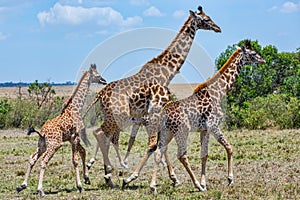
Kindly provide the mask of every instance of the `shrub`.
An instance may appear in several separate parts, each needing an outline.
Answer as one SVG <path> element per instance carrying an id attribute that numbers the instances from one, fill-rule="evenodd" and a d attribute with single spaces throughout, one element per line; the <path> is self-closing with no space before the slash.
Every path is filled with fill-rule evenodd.
<path id="1" fill-rule="evenodd" d="M 60 113 L 62 109 L 63 105 L 63 99 L 59 97 L 55 97 L 52 101 L 45 104 L 41 107 L 31 100 L 27 99 L 7 99 L 7 103 L 9 106 L 9 110 L 5 113 L 0 113 L 0 120 L 1 128 L 27 128 L 30 126 L 34 126 L 41 127 L 45 121 L 54 117 Z"/>
<path id="2" fill-rule="evenodd" d="M 300 100 L 295 97 L 290 97 L 285 94 L 271 94 L 265 97 L 257 97 L 252 100 L 248 102 L 244 102 L 242 107 L 236 106 L 234 104 L 227 106 L 225 121 L 226 125 L 230 128 L 240 128 L 242 127 L 250 129 L 263 129 L 271 127 L 288 128 L 300 128 Z"/>

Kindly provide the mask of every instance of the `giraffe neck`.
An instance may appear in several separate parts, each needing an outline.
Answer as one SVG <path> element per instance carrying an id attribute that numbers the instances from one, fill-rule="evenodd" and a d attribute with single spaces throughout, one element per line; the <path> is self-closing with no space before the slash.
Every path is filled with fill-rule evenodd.
<path id="1" fill-rule="evenodd" d="M 80 114 L 82 110 L 88 91 L 90 84 L 90 73 L 86 71 L 83 75 L 78 83 L 76 88 L 73 93 L 67 104 L 63 110 L 62 112 L 67 112 L 78 113 Z"/>
<path id="2" fill-rule="evenodd" d="M 196 89 L 195 88 L 194 93 L 198 93 L 199 92 L 206 86 L 211 93 L 212 94 L 217 95 L 218 99 L 220 99 L 226 95 L 227 93 L 232 87 L 237 77 L 240 72 L 241 68 L 244 64 L 244 62 L 242 58 L 242 51 L 238 48 L 230 57 L 225 64 L 221 67 L 216 74 L 205 82 L 198 85 Z"/>
<path id="3" fill-rule="evenodd" d="M 162 85 L 168 85 L 173 78 L 179 71 L 185 60 L 188 54 L 195 36 L 196 32 L 196 26 L 193 22 L 192 18 L 190 16 L 181 28 L 179 32 L 168 47 L 159 55 L 155 58 L 146 63 L 138 73 L 141 77 L 145 77 L 145 80 L 149 80 L 150 76 L 153 80 L 150 81 L 158 83 Z"/>

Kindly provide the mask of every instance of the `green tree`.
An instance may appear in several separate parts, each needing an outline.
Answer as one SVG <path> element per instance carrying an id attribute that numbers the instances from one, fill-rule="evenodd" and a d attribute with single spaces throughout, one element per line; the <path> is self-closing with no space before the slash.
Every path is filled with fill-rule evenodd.
<path id="1" fill-rule="evenodd" d="M 233 87 L 226 97 L 224 107 L 226 115 L 225 120 L 228 128 L 237 127 L 242 127 L 245 115 L 241 111 L 249 108 L 253 99 L 259 97 L 263 98 L 270 94 L 284 94 L 288 95 L 287 98 L 291 98 L 293 97 L 300 98 L 300 47 L 294 52 L 278 52 L 278 49 L 272 45 L 268 45 L 263 47 L 256 41 L 251 41 L 252 48 L 257 52 L 266 60 L 266 64 L 248 64 L 243 67 Z M 231 54 L 235 51 L 236 47 L 242 45 L 245 41 L 241 41 L 236 44 L 231 45 L 223 52 L 220 55 L 215 61 L 217 69 L 220 69 L 227 60 Z"/>
<path id="2" fill-rule="evenodd" d="M 56 94 L 54 89 L 52 89 L 52 87 L 49 83 L 43 82 L 45 83 L 38 83 L 38 80 L 35 80 L 35 82 L 31 83 L 29 86 L 28 90 L 30 98 L 34 99 L 39 108 L 45 103 L 46 103 L 53 98 L 54 95 Z"/>

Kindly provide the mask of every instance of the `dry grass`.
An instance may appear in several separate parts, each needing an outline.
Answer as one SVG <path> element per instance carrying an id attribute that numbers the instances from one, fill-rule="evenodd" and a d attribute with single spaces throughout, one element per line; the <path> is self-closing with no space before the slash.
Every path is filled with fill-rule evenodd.
<path id="1" fill-rule="evenodd" d="M 149 187 L 152 170 L 153 158 L 151 158 L 138 179 L 130 184 L 123 192 L 120 188 L 112 189 L 105 187 L 103 176 L 104 174 L 101 155 L 98 155 L 98 160 L 90 171 L 91 185 L 84 185 L 85 193 L 78 193 L 75 184 L 75 175 L 71 160 L 70 144 L 66 144 L 57 152 L 46 170 L 44 181 L 44 190 L 48 199 L 176 199 L 297 199 L 300 194 L 300 161 L 299 157 L 300 143 L 300 130 L 275 130 L 253 131 L 242 130 L 224 133 L 234 148 L 234 166 L 235 184 L 233 188 L 227 186 L 227 180 L 226 176 L 227 166 L 225 150 L 211 137 L 207 170 L 207 192 L 197 192 L 184 168 L 176 158 L 176 146 L 173 140 L 169 148 L 175 171 L 182 184 L 177 188 L 172 187 L 166 169 L 161 168 L 158 181 L 158 195 L 154 196 Z M 23 182 L 29 155 L 35 151 L 38 135 L 27 137 L 24 130 L 9 130 L 0 132 L 0 176 L 1 180 L 0 189 L 0 199 L 38 199 L 37 192 L 38 178 L 40 169 L 39 161 L 33 170 L 27 189 L 16 195 L 15 188 Z M 112 162 L 115 168 L 113 180 L 116 185 L 120 187 L 123 178 L 129 176 L 144 153 L 148 142 L 143 128 L 139 134 L 130 159 L 130 171 L 125 171 L 119 165 L 112 147 L 110 153 Z M 200 176 L 201 163 L 200 156 L 199 133 L 190 133 L 188 154 L 191 164 L 196 174 Z M 122 134 L 120 141 L 121 150 L 124 155 L 129 134 Z M 94 148 L 87 148 L 89 159 Z M 95 145 L 94 139 L 90 133 L 89 137 Z"/>

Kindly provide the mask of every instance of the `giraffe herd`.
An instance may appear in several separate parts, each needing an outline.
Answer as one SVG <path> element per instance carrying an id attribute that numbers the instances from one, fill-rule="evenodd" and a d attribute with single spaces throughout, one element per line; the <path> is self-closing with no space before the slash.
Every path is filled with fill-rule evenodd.
<path id="1" fill-rule="evenodd" d="M 176 186 L 180 183 L 174 171 L 168 154 L 167 146 L 174 137 L 178 148 L 177 157 L 189 174 L 195 187 L 200 191 L 206 191 L 206 184 L 205 175 L 208 152 L 209 135 L 212 134 L 221 145 L 226 149 L 228 161 L 228 176 L 229 186 L 233 186 L 233 180 L 232 148 L 223 135 L 219 127 L 223 115 L 220 103 L 222 99 L 231 88 L 242 67 L 246 63 L 262 63 L 266 62 L 251 48 L 250 41 L 246 40 L 244 45 L 237 48 L 220 70 L 208 80 L 198 85 L 191 96 L 177 101 L 170 101 L 171 94 L 168 88 L 169 83 L 180 70 L 188 54 L 196 34 L 197 30 L 211 30 L 215 32 L 221 32 L 220 27 L 205 13 L 200 5 L 197 12 L 192 11 L 177 35 L 166 49 L 160 54 L 142 66 L 139 72 L 129 77 L 111 82 L 98 92 L 93 101 L 89 106 L 86 112 L 99 100 L 103 122 L 100 127 L 92 132 L 97 141 L 94 158 L 88 164 L 89 169 L 94 162 L 98 148 L 100 148 L 103 158 L 106 184 L 111 187 L 115 186 L 111 179 L 113 168 L 108 155 L 111 141 L 117 153 L 120 164 L 125 168 L 128 168 L 128 157 L 140 125 L 145 125 L 149 144 L 142 159 L 133 173 L 127 178 L 123 179 L 123 190 L 130 182 L 137 179 L 143 167 L 152 153 L 156 152 L 155 166 L 150 187 L 156 194 L 156 180 L 158 165 L 164 155 L 170 178 Z M 85 161 L 86 157 L 86 151 L 80 143 L 81 132 L 84 127 L 82 112 L 84 102 L 90 83 L 106 84 L 106 82 L 98 73 L 95 65 L 91 65 L 90 69 L 83 74 L 72 96 L 60 115 L 53 119 L 46 121 L 39 132 L 30 127 L 28 134 L 36 131 L 39 135 L 38 147 L 35 153 L 30 156 L 28 168 L 23 183 L 15 189 L 18 193 L 27 187 L 30 173 L 37 160 L 41 157 L 41 168 L 38 189 L 40 196 L 45 196 L 42 185 L 45 168 L 52 157 L 65 141 L 69 141 L 72 146 L 72 159 L 76 174 L 76 185 L 79 191 L 83 191 L 78 166 L 78 152 L 82 160 L 83 176 L 86 184 L 90 183 L 88 172 Z M 202 169 L 200 183 L 197 179 L 189 163 L 187 153 L 187 143 L 188 135 L 192 131 L 200 133 Z M 127 153 L 123 161 L 119 149 L 119 135 L 122 128 L 133 125 L 131 136 L 129 140 Z"/>

